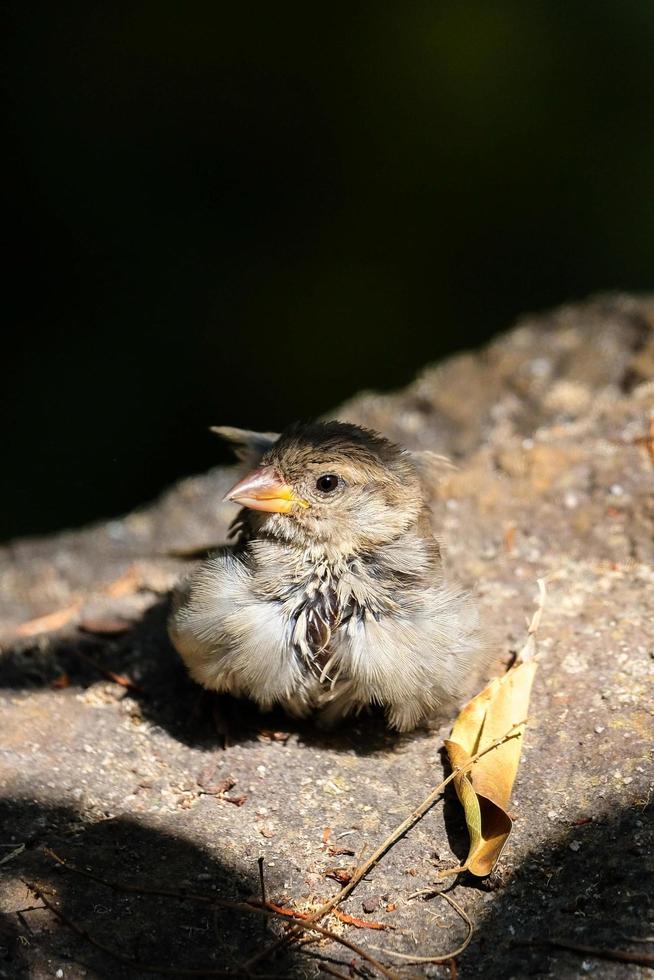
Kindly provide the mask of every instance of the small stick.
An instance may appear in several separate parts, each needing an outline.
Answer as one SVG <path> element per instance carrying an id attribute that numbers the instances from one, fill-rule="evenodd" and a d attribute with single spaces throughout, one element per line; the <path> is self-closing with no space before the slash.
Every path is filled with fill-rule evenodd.
<path id="1" fill-rule="evenodd" d="M 265 905 L 255 902 L 237 902 L 189 893 L 188 894 L 161 889 L 143 889 L 127 885 L 115 885 L 89 872 L 84 871 L 66 862 L 49 849 L 44 849 L 59 863 L 66 868 L 106 886 L 136 894 L 153 895 L 206 902 L 215 906 L 246 913 L 255 913 L 282 918 L 294 913 L 279 909 L 270 903 Z M 236 977 L 241 976 L 250 976 L 250 972 L 242 968 L 233 972 L 223 971 L 192 971 L 150 966 L 138 962 L 99 942 L 80 926 L 68 918 L 57 908 L 53 905 L 36 885 L 25 881 L 26 886 L 67 926 L 101 950 L 123 962 L 150 972 L 161 972 L 175 975 Z M 308 920 L 307 923 L 298 923 L 299 929 L 318 933 L 346 947 L 367 962 L 390 980 L 396 980 L 395 975 L 359 946 L 341 936 Z M 257 980 L 264 976 L 257 973 Z"/>
<path id="2" fill-rule="evenodd" d="M 88 931 L 68 917 L 49 900 L 41 889 L 33 883 L 25 881 L 26 885 L 62 923 L 91 945 L 122 963 L 149 973 L 160 973 L 170 975 L 227 977 L 242 976 L 247 975 L 242 973 L 231 973 L 227 971 L 218 969 L 204 970 L 190 970 L 178 969 L 165 966 L 147 964 L 134 959 L 103 943 L 91 935 Z"/>
<path id="3" fill-rule="evenodd" d="M 341 980 L 351 980 L 351 976 L 347 974 L 341 972 L 332 967 L 331 964 L 321 963 L 319 968 L 323 972 L 338 978 L 341 978 Z"/>
<path id="4" fill-rule="evenodd" d="M 542 939 L 544 940 L 520 941 L 514 941 L 513 945 L 524 947 L 553 947 L 573 952 L 582 955 L 587 955 L 608 960 L 633 964 L 649 967 L 654 967 L 654 955 L 630 952 L 623 950 L 615 950 L 577 944 L 560 939 Z"/>
<path id="5" fill-rule="evenodd" d="M 417 964 L 429 963 L 438 964 L 454 961 L 468 946 L 473 936 L 474 926 L 472 921 L 462 907 L 444 891 L 426 889 L 413 894 L 417 895 L 426 894 L 438 895 L 443 898 L 450 904 L 466 923 L 468 930 L 466 937 L 458 947 L 449 953 L 423 956 L 411 956 L 376 946 L 370 947 L 389 956 L 398 958 L 408 963 Z"/>
<path id="6" fill-rule="evenodd" d="M 457 768 L 436 787 L 428 795 L 412 812 L 382 843 L 366 861 L 365 863 L 356 869 L 351 879 L 339 892 L 320 907 L 307 922 L 317 922 L 343 901 L 394 844 L 418 822 L 440 797 L 444 789 L 455 777 L 471 768 L 480 758 L 515 737 L 521 737 L 520 728 L 526 724 L 526 719 L 512 726 L 506 734 L 493 742 L 484 749 L 469 758 L 466 763 Z M 257 963 L 294 938 L 304 926 L 297 924 L 281 938 L 248 960 L 242 967 L 248 971 Z"/>
<path id="7" fill-rule="evenodd" d="M 258 860 L 259 875 L 260 881 L 261 899 L 262 905 L 266 906 L 267 904 L 266 891 L 264 873 L 264 857 L 260 856 Z"/>
<path id="8" fill-rule="evenodd" d="M 352 925 L 360 929 L 382 930 L 386 931 L 396 929 L 391 925 L 371 920 L 364 920 L 348 914 L 337 908 L 334 908 L 331 913 L 342 922 L 346 924 Z"/>
<path id="9" fill-rule="evenodd" d="M 397 975 L 387 968 L 366 951 L 343 936 L 338 935 L 330 930 L 325 928 L 310 920 L 306 922 L 298 923 L 293 928 L 298 928 L 303 931 L 315 931 L 328 938 L 346 947 L 368 963 L 381 974 L 391 980 L 398 980 Z"/>
<path id="10" fill-rule="evenodd" d="M 106 668 L 99 664 L 89 655 L 72 646 L 67 652 L 71 653 L 90 666 L 107 679 L 123 687 L 136 693 L 142 694 L 146 693 L 143 687 L 124 675 L 118 674 Z"/>
<path id="11" fill-rule="evenodd" d="M 266 890 L 264 872 L 264 856 L 259 856 L 257 863 L 258 863 L 261 897 L 262 906 L 267 906 Z M 266 922 L 264 917 L 261 921 L 263 931 L 265 932 L 266 928 Z"/>
<path id="12" fill-rule="evenodd" d="M 22 853 L 25 849 L 26 845 L 25 843 L 21 843 L 11 851 L 0 859 L 0 865 L 3 865 Z"/>
<path id="13" fill-rule="evenodd" d="M 273 912 L 274 912 L 281 916 L 298 919 L 307 919 L 311 916 L 309 912 L 302 912 L 298 910 L 283 907 L 267 901 L 266 908 Z"/>
<path id="14" fill-rule="evenodd" d="M 364 978 L 369 978 L 369 972 L 363 963 L 360 967 L 352 960 L 346 961 L 323 953 L 319 950 L 308 950 L 307 957 L 316 963 L 317 967 L 321 970 L 327 966 L 331 966 L 333 971 L 339 968 L 349 969 L 349 974 L 339 974 L 347 978 L 345 980 L 351 980 L 354 975 Z M 404 980 L 413 980 L 408 974 L 401 979 Z M 253 975 L 252 980 L 254 980 L 259 975 Z"/>
<path id="15" fill-rule="evenodd" d="M 190 892 L 184 892 L 159 888 L 149 888 L 111 881 L 79 867 L 66 860 L 48 847 L 44 847 L 43 852 L 54 860 L 68 871 L 89 879 L 106 887 L 131 894 L 172 898 L 183 901 L 187 900 L 205 903 L 224 908 L 229 908 L 237 910 L 241 909 L 242 903 L 227 900 Z"/>

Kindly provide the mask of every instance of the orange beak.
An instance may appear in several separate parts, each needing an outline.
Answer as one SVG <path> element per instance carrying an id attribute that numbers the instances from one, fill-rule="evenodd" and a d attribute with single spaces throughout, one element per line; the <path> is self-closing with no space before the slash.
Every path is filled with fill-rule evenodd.
<path id="1" fill-rule="evenodd" d="M 289 513 L 295 504 L 305 508 L 309 506 L 307 502 L 296 496 L 292 488 L 281 479 L 272 465 L 258 467 L 234 485 L 224 496 L 224 501 L 231 501 L 252 509 L 263 511 L 281 513 Z"/>

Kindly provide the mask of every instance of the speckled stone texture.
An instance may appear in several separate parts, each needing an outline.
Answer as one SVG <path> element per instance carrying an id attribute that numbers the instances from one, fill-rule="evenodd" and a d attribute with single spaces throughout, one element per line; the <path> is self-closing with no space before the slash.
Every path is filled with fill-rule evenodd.
<path id="1" fill-rule="evenodd" d="M 398 737 L 385 732 L 378 719 L 365 719 L 328 737 L 277 716 L 261 718 L 248 706 L 211 702 L 190 682 L 164 636 L 167 592 L 195 553 L 222 542 L 233 510 L 220 501 L 235 472 L 220 468 L 182 482 L 149 508 L 99 526 L 46 539 L 15 542 L 0 552 L 0 680 L 1 893 L 0 975 L 6 977 L 144 977 L 151 974 L 112 957 L 41 909 L 23 882 L 38 882 L 68 919 L 127 959 L 184 970 L 224 970 L 236 967 L 278 934 L 255 917 L 165 896 L 121 892 L 57 867 L 44 846 L 100 878 L 143 887 L 240 899 L 259 894 L 257 858 L 263 856 L 269 899 L 309 910 L 340 887 L 325 872 L 353 865 L 364 849 L 369 853 L 444 776 L 442 746 L 451 718 L 437 732 Z M 654 955 L 652 755 L 654 724 L 654 300 L 612 295 L 526 319 L 485 348 L 428 368 L 407 390 L 390 395 L 360 394 L 335 414 L 380 430 L 406 445 L 449 455 L 457 465 L 433 484 L 433 518 L 452 576 L 476 591 L 499 671 L 522 642 L 541 576 L 552 576 L 540 633 L 541 662 L 512 810 L 516 823 L 498 870 L 489 882 L 460 877 L 451 893 L 476 923 L 473 941 L 456 963 L 459 977 L 646 977 L 647 968 L 521 943 L 555 937 L 579 944 Z M 466 934 L 463 923 L 443 900 L 408 897 L 433 885 L 465 853 L 466 837 L 458 805 L 449 793 L 381 862 L 342 907 L 349 914 L 395 926 L 387 932 L 356 929 L 329 918 L 324 923 L 360 944 L 420 955 L 448 953 Z M 362 961 L 336 944 L 320 942 L 257 966 L 266 975 L 314 977 L 326 963 L 346 975 Z M 450 976 L 450 966 L 410 966 L 376 952 L 394 971 L 411 976 Z"/>

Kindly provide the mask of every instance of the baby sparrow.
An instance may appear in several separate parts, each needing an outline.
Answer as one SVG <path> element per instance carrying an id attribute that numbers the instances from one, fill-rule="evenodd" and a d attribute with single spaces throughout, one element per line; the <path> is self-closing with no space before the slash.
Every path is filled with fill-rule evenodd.
<path id="1" fill-rule="evenodd" d="M 348 423 L 330 422 L 291 426 L 280 435 L 227 429 L 214 430 L 241 447 L 242 455 L 258 458 L 258 465 L 224 497 L 243 506 L 232 526 L 236 541 L 213 555 L 177 590 L 169 623 L 170 636 L 194 679 L 207 688 L 251 698 L 266 710 L 276 703 L 297 717 L 318 711 L 320 721 L 329 724 L 372 703 L 383 706 L 389 726 L 405 732 L 430 719 L 441 703 L 460 697 L 479 659 L 476 613 L 466 596 L 443 585 L 440 550 L 432 534 L 420 469 L 412 455 L 375 433 Z"/>

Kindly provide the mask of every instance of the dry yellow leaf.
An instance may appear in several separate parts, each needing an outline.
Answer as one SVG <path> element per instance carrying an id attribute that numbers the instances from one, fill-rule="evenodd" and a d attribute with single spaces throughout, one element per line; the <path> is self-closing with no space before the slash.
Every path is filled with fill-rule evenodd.
<path id="1" fill-rule="evenodd" d="M 498 860 L 512 828 L 512 820 L 508 812 L 512 790 L 519 764 L 532 684 L 537 667 L 535 659 L 535 634 L 541 617 L 545 593 L 544 581 L 539 581 L 540 596 L 538 608 L 530 624 L 527 641 L 515 664 L 504 676 L 494 679 L 474 698 L 462 708 L 455 722 L 450 737 L 445 744 L 453 770 L 466 765 L 471 758 L 508 734 L 513 735 L 484 755 L 465 771 L 453 776 L 456 792 L 463 806 L 470 839 L 469 853 L 463 865 L 443 873 L 450 874 L 466 870 L 482 878 L 490 873 Z"/>

